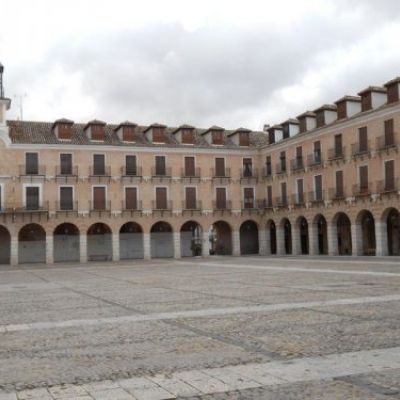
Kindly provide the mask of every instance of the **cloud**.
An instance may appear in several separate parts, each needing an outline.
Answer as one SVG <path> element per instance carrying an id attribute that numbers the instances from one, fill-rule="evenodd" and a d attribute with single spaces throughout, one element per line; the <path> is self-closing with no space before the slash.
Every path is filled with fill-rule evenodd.
<path id="1" fill-rule="evenodd" d="M 92 27 L 50 39 L 40 59 L 29 65 L 18 64 L 10 71 L 9 86 L 15 91 L 28 91 L 29 97 L 26 106 L 28 117 L 51 119 L 64 116 L 80 121 L 95 117 L 116 122 L 129 119 L 139 123 L 164 122 L 172 126 L 186 122 L 203 127 L 215 124 L 231 128 L 242 126 L 261 128 L 264 122 L 276 123 L 326 102 L 332 102 L 345 93 L 351 94 L 370 84 L 380 84 L 399 73 L 399 59 L 397 40 L 400 24 L 397 2 L 388 0 L 381 7 L 372 1 L 357 1 L 350 9 L 347 2 L 320 1 L 314 10 L 306 0 L 304 4 L 306 12 L 301 13 L 301 7 L 286 20 L 282 8 L 268 14 L 268 8 L 253 11 L 254 18 L 248 9 L 242 18 L 210 18 L 188 24 L 184 14 L 180 19 L 163 20 L 156 16 L 153 21 L 130 25 L 124 22 L 116 26 Z"/>

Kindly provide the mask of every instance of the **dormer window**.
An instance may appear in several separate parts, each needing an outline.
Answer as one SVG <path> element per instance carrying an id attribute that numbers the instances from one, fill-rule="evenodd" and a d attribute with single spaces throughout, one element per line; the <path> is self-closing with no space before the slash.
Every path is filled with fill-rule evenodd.
<path id="1" fill-rule="evenodd" d="M 61 119 L 56 121 L 55 121 L 53 125 L 53 130 L 56 136 L 59 140 L 71 140 L 72 138 L 72 129 L 73 121 L 65 119 Z"/>
<path id="2" fill-rule="evenodd" d="M 104 122 L 96 120 L 95 120 L 88 122 L 84 129 L 88 134 L 89 139 L 93 141 L 104 141 L 105 137 L 105 130 L 104 128 L 106 124 Z"/>
<path id="3" fill-rule="evenodd" d="M 194 144 L 194 134 L 193 129 L 183 128 L 185 129 L 181 129 L 181 135 L 182 144 Z"/>
<path id="4" fill-rule="evenodd" d="M 249 146 L 250 144 L 250 137 L 249 132 L 247 132 L 241 131 L 243 132 L 239 132 L 239 145 L 242 146 Z"/>
<path id="5" fill-rule="evenodd" d="M 217 145 L 222 145 L 223 143 L 223 131 L 221 130 L 214 130 L 211 132 L 212 138 L 212 144 Z"/>
<path id="6" fill-rule="evenodd" d="M 132 126 L 124 126 L 122 129 L 122 140 L 125 142 L 134 142 L 135 140 L 135 128 Z"/>
<path id="7" fill-rule="evenodd" d="M 158 143 L 165 143 L 165 128 L 161 127 L 153 127 L 153 142 Z"/>

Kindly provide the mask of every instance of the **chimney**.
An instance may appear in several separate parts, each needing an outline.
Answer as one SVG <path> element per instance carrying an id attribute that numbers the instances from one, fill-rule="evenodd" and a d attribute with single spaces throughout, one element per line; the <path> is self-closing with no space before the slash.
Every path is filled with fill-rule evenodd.
<path id="1" fill-rule="evenodd" d="M 358 95 L 361 96 L 361 110 L 362 112 L 377 108 L 385 104 L 387 100 L 387 89 L 383 87 L 370 86 L 365 89 L 359 92 Z"/>
<path id="2" fill-rule="evenodd" d="M 121 123 L 114 129 L 119 139 L 124 142 L 135 142 L 135 129 L 137 125 L 136 124 L 129 121 L 126 121 Z"/>
<path id="3" fill-rule="evenodd" d="M 388 104 L 393 103 L 399 101 L 400 87 L 400 77 L 396 77 L 396 78 L 391 80 L 385 84 L 384 83 L 384 87 L 386 87 L 387 91 L 387 102 Z"/>
<path id="4" fill-rule="evenodd" d="M 88 122 L 84 128 L 84 131 L 87 132 L 88 138 L 93 141 L 104 141 L 105 137 L 105 130 L 104 128 L 106 124 L 105 122 L 97 120 L 93 120 Z"/>
<path id="5" fill-rule="evenodd" d="M 337 119 L 339 120 L 350 117 L 356 114 L 361 112 L 361 98 L 357 96 L 345 96 L 335 102 L 337 106 Z"/>
<path id="6" fill-rule="evenodd" d="M 327 104 L 322 106 L 315 110 L 313 111 L 316 115 L 316 127 L 318 128 L 329 124 L 333 122 L 337 119 L 337 106 L 335 105 L 331 105 Z"/>
<path id="7" fill-rule="evenodd" d="M 303 133 L 312 130 L 316 128 L 316 116 L 315 112 L 307 111 L 297 117 L 297 119 L 299 122 L 299 133 Z"/>
<path id="8" fill-rule="evenodd" d="M 10 99 L 5 97 L 4 89 L 3 84 L 3 79 L 4 67 L 0 62 L 0 126 L 6 126 L 6 111 L 10 109 L 11 104 L 11 100 Z"/>
<path id="9" fill-rule="evenodd" d="M 52 129 L 56 137 L 60 140 L 71 140 L 72 138 L 72 127 L 74 122 L 68 119 L 63 118 L 56 120 L 53 124 Z"/>

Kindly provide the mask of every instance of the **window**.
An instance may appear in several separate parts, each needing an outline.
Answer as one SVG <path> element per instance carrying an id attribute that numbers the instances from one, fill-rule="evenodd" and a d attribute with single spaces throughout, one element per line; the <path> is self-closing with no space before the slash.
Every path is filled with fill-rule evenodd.
<path id="1" fill-rule="evenodd" d="M 194 177 L 195 175 L 195 157 L 189 156 L 188 156 L 184 158 L 184 173 L 186 177 Z"/>
<path id="2" fill-rule="evenodd" d="M 297 203 L 299 204 L 303 204 L 304 202 L 304 190 L 303 179 L 298 179 L 297 182 Z"/>
<path id="3" fill-rule="evenodd" d="M 271 176 L 272 174 L 272 167 L 271 156 L 267 156 L 266 159 L 266 176 Z"/>
<path id="4" fill-rule="evenodd" d="M 322 175 L 318 175 L 314 177 L 315 195 L 314 199 L 316 200 L 314 201 L 322 201 L 323 199 L 322 179 Z"/>
<path id="5" fill-rule="evenodd" d="M 343 156 L 342 139 L 342 134 L 336 134 L 334 137 L 334 157 L 336 158 L 340 158 Z"/>
<path id="6" fill-rule="evenodd" d="M 283 124 L 283 139 L 286 139 L 290 137 L 290 135 L 289 124 L 285 124 L 284 126 Z"/>
<path id="7" fill-rule="evenodd" d="M 250 158 L 244 158 L 243 161 L 243 177 L 252 177 L 253 174 L 252 169 L 252 159 Z"/>
<path id="8" fill-rule="evenodd" d="M 60 187 L 60 210 L 72 210 L 74 209 L 73 204 L 73 188 L 71 187 Z"/>
<path id="9" fill-rule="evenodd" d="M 135 140 L 135 128 L 132 126 L 124 126 L 123 128 L 122 126 L 122 131 L 123 141 L 128 142 L 134 142 Z"/>
<path id="10" fill-rule="evenodd" d="M 388 160 L 387 162 L 386 160 L 384 164 L 385 168 L 385 191 L 391 191 L 395 190 L 395 167 L 394 160 Z"/>
<path id="11" fill-rule="evenodd" d="M 212 144 L 217 145 L 222 145 L 223 143 L 223 131 L 221 130 L 213 130 L 211 134 L 212 134 Z"/>
<path id="12" fill-rule="evenodd" d="M 343 101 L 337 104 L 337 117 L 338 119 L 342 119 L 347 117 L 347 112 L 346 101 Z"/>
<path id="13" fill-rule="evenodd" d="M 161 187 L 157 187 L 156 190 L 156 209 L 162 210 L 166 210 L 167 208 L 167 188 Z"/>
<path id="14" fill-rule="evenodd" d="M 37 186 L 28 186 L 24 189 L 26 190 L 25 195 L 26 193 L 26 209 L 29 210 L 38 210 L 40 206 L 40 188 Z"/>
<path id="15" fill-rule="evenodd" d="M 268 133 L 268 137 L 269 141 L 268 139 L 269 144 L 271 144 L 275 143 L 275 134 L 274 130 L 271 129 Z"/>
<path id="16" fill-rule="evenodd" d="M 91 128 L 91 139 L 95 141 L 103 141 L 104 139 L 104 127 L 101 125 L 91 125 L 90 130 Z"/>
<path id="17" fill-rule="evenodd" d="M 196 205 L 196 188 L 194 187 L 186 187 L 185 190 L 185 208 L 189 210 L 193 210 L 197 208 Z"/>
<path id="18" fill-rule="evenodd" d="M 58 129 L 57 127 L 58 133 L 58 138 L 62 140 L 70 140 L 72 136 L 72 128 L 70 124 L 58 124 Z"/>
<path id="19" fill-rule="evenodd" d="M 219 209 L 226 209 L 227 204 L 226 197 L 226 188 L 216 188 L 216 208 Z"/>
<path id="20" fill-rule="evenodd" d="M 4 200 L 3 187 L 0 183 L 0 210 L 3 210 L 4 208 Z"/>
<path id="21" fill-rule="evenodd" d="M 337 171 L 336 171 L 335 177 L 336 181 L 336 190 L 335 197 L 338 198 L 344 198 L 344 190 L 343 171 L 341 170 Z"/>
<path id="22" fill-rule="evenodd" d="M 93 187 L 93 210 L 105 210 L 106 208 L 106 188 L 102 186 L 95 186 L 97 187 Z"/>
<path id="23" fill-rule="evenodd" d="M 166 161 L 165 156 L 156 156 L 155 159 L 155 175 L 158 176 L 165 176 L 166 174 Z"/>
<path id="24" fill-rule="evenodd" d="M 389 119 L 391 120 L 386 120 L 384 123 L 384 131 L 385 139 L 384 141 L 385 147 L 393 146 L 395 144 L 394 135 L 394 126 L 393 119 Z"/>
<path id="25" fill-rule="evenodd" d="M 398 82 L 387 87 L 387 101 L 388 103 L 392 103 L 398 101 L 399 99 L 399 86 Z"/>
<path id="26" fill-rule="evenodd" d="M 285 151 L 284 151 L 280 153 L 280 163 L 281 173 L 287 172 L 286 171 L 286 155 Z"/>
<path id="27" fill-rule="evenodd" d="M 105 156 L 102 154 L 97 154 L 93 155 L 93 175 L 98 176 L 106 175 L 105 174 Z"/>
<path id="28" fill-rule="evenodd" d="M 60 154 L 60 174 L 63 175 L 72 175 L 72 154 Z"/>
<path id="29" fill-rule="evenodd" d="M 193 129 L 182 129 L 181 131 L 182 143 L 185 144 L 193 144 L 194 142 L 194 134 Z"/>
<path id="30" fill-rule="evenodd" d="M 242 146 L 248 146 L 250 145 L 249 132 L 239 132 L 239 145 Z"/>
<path id="31" fill-rule="evenodd" d="M 302 168 L 303 166 L 303 159 L 302 150 L 302 146 L 300 146 L 296 148 L 296 161 L 295 159 L 296 164 L 296 168 Z"/>
<path id="32" fill-rule="evenodd" d="M 360 193 L 368 193 L 368 166 L 364 165 L 366 166 L 360 166 L 359 169 L 359 189 Z"/>
<path id="33" fill-rule="evenodd" d="M 216 158 L 215 161 L 215 176 L 218 177 L 224 177 L 225 175 L 225 159 L 223 158 Z"/>
<path id="34" fill-rule="evenodd" d="M 316 164 L 320 164 L 322 160 L 321 153 L 321 142 L 319 141 L 317 141 L 313 143 L 314 148 L 313 153 L 314 151 L 314 161 Z"/>
<path id="35" fill-rule="evenodd" d="M 165 143 L 165 132 L 163 127 L 153 127 L 152 130 L 153 142 L 158 143 Z"/>
<path id="36" fill-rule="evenodd" d="M 286 205 L 287 203 L 287 187 L 286 182 L 282 182 L 281 185 L 281 201 L 282 205 Z"/>
<path id="37" fill-rule="evenodd" d="M 359 152 L 362 153 L 368 152 L 368 144 L 367 127 L 361 127 L 363 128 L 359 128 L 359 143 L 358 141 L 359 147 Z"/>
<path id="38" fill-rule="evenodd" d="M 246 209 L 250 209 L 254 208 L 254 188 L 244 188 L 244 208 Z"/>
<path id="39" fill-rule="evenodd" d="M 137 169 L 136 156 L 134 155 L 127 155 L 125 161 L 125 172 L 126 176 L 136 176 L 137 174 Z"/>
<path id="40" fill-rule="evenodd" d="M 272 207 L 273 203 L 273 199 L 272 197 L 273 193 L 272 190 L 272 186 L 270 185 L 268 186 L 267 187 L 267 207 Z"/>
<path id="41" fill-rule="evenodd" d="M 128 210 L 136 210 L 138 209 L 137 198 L 137 188 L 133 187 L 128 187 L 126 188 L 125 189 L 125 209 Z"/>
<path id="42" fill-rule="evenodd" d="M 29 175 L 36 175 L 39 173 L 38 158 L 38 153 L 27 153 L 25 154 L 26 168 L 26 174 Z"/>

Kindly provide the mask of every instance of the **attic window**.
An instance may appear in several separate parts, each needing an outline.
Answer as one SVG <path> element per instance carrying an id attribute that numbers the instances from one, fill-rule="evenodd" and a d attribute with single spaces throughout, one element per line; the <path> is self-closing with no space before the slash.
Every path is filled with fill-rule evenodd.
<path id="1" fill-rule="evenodd" d="M 194 142 L 194 133 L 192 129 L 182 129 L 181 131 L 182 139 L 182 143 L 185 144 L 193 144 Z"/>
<path id="2" fill-rule="evenodd" d="M 153 126 L 152 131 L 153 142 L 158 143 L 165 143 L 165 141 L 166 141 L 164 128 L 160 127 L 154 127 Z"/>
<path id="3" fill-rule="evenodd" d="M 239 145 L 242 146 L 249 146 L 250 144 L 249 132 L 239 132 Z"/>
<path id="4" fill-rule="evenodd" d="M 219 130 L 213 130 L 212 133 L 212 144 L 217 145 L 222 145 L 223 143 L 223 131 Z"/>
<path id="5" fill-rule="evenodd" d="M 58 124 L 58 138 L 62 140 L 71 140 L 72 134 L 72 128 L 70 124 L 62 123 L 60 124 Z"/>
<path id="6" fill-rule="evenodd" d="M 124 142 L 134 142 L 135 140 L 135 130 L 133 126 L 124 126 L 122 129 L 122 138 Z"/>
<path id="7" fill-rule="evenodd" d="M 93 125 L 90 127 L 91 131 L 91 139 L 95 141 L 103 141 L 104 139 L 104 127 L 101 125 Z"/>

